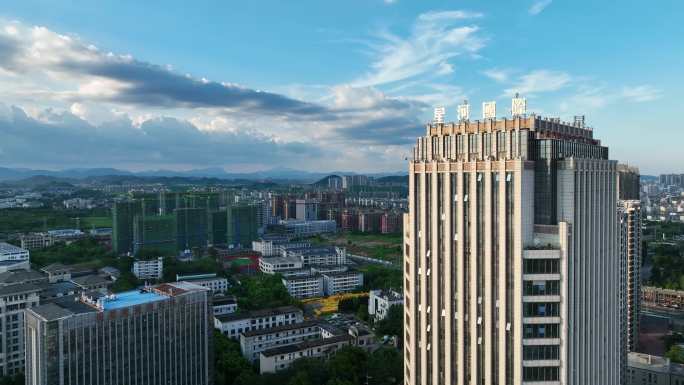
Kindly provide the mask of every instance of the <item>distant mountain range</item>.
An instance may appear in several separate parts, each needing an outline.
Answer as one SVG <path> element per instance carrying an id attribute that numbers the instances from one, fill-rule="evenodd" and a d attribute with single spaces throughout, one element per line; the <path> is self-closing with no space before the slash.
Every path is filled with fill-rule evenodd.
<path id="1" fill-rule="evenodd" d="M 287 168 L 279 168 L 247 173 L 235 173 L 227 172 L 221 168 L 214 168 L 196 169 L 184 171 L 162 170 L 155 170 L 135 172 L 111 168 L 79 168 L 60 170 L 59 171 L 21 168 L 8 168 L 0 167 L 0 181 L 12 181 L 25 179 L 38 176 L 72 179 L 83 179 L 95 177 L 110 176 L 155 177 L 211 178 L 230 180 L 287 180 L 305 182 L 313 182 L 332 174 L 339 175 L 349 175 L 360 174 L 353 172 L 310 172 Z M 370 173 L 365 175 L 377 177 L 405 175 L 405 172 L 390 172 L 386 173 Z"/>

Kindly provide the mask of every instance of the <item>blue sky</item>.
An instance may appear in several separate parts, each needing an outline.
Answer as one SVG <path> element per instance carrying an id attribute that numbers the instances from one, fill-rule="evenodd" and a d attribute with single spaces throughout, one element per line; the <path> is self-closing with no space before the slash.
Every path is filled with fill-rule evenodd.
<path id="1" fill-rule="evenodd" d="M 677 120 L 682 101 L 684 50 L 680 47 L 684 29 L 679 19 L 684 6 L 674 1 L 644 2 L 548 1 L 440 1 L 372 0 L 339 2 L 311 1 L 187 2 L 173 1 L 72 1 L 25 0 L 4 2 L 0 9 L 0 134 L 0 162 L 9 166 L 56 168 L 108 166 L 133 169 L 221 167 L 238 172 L 285 166 L 308 170 L 403 171 L 411 145 L 436 105 L 447 106 L 447 119 L 455 119 L 455 107 L 466 97 L 473 106 L 472 116 L 479 117 L 481 101 L 496 100 L 500 117 L 508 113 L 510 95 L 517 92 L 528 98 L 528 111 L 570 120 L 574 114 L 585 114 L 595 133 L 611 150 L 611 157 L 640 167 L 643 173 L 684 172 L 683 127 Z"/>

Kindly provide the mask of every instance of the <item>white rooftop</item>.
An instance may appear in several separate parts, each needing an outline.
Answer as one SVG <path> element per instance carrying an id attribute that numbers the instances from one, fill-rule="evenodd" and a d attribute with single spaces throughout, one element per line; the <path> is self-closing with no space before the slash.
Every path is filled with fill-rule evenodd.
<path id="1" fill-rule="evenodd" d="M 0 242 L 0 256 L 6 256 L 20 254 L 27 254 L 28 250 L 18 247 L 8 243 L 2 242 Z"/>

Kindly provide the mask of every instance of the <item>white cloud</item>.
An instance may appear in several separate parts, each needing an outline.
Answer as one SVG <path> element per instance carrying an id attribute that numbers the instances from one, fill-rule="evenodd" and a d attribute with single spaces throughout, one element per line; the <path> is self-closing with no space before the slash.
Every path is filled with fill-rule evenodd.
<path id="1" fill-rule="evenodd" d="M 227 81 L 219 82 L 174 72 L 172 66 L 144 62 L 129 55 L 113 53 L 76 37 L 60 34 L 43 27 L 31 27 L 16 23 L 5 25 L 0 21 L 0 104 L 20 106 L 18 115 L 7 113 L 2 129 L 3 137 L 4 164 L 49 164 L 53 167 L 70 166 L 87 156 L 94 163 L 120 167 L 127 160 L 111 152 L 129 147 L 137 162 L 181 167 L 174 159 L 182 159 L 184 166 L 203 166 L 208 163 L 230 167 L 244 162 L 267 163 L 275 161 L 285 166 L 315 169 L 364 169 L 370 165 L 375 170 L 398 169 L 404 160 L 366 150 L 372 146 L 392 148 L 394 153 L 403 153 L 422 130 L 418 117 L 426 107 L 422 101 L 392 97 L 373 87 L 314 85 L 284 87 L 289 95 L 257 90 Z M 31 148 L 22 149 L 38 132 L 54 143 L 62 143 L 61 134 L 71 141 L 61 152 L 47 152 L 34 162 L 17 154 L 34 152 Z M 212 149 L 220 144 L 236 154 L 222 155 Z M 441 73 L 454 71 L 450 63 L 441 63 Z M 319 156 L 316 162 L 301 162 L 310 156 Z M 78 148 L 92 146 L 92 151 L 79 153 Z M 357 157 L 344 156 L 357 151 L 361 154 Z M 112 140 L 110 149 L 105 143 Z M 255 153 L 265 155 L 254 158 Z"/>
<path id="2" fill-rule="evenodd" d="M 494 68 L 482 71 L 482 75 L 483 74 L 487 77 L 497 82 L 501 83 L 505 82 L 509 80 L 510 73 L 511 71 L 503 69 Z"/>
<path id="3" fill-rule="evenodd" d="M 404 80 L 423 75 L 434 76 L 446 75 L 453 72 L 453 65 L 450 61 L 459 56 L 476 54 L 485 44 L 485 39 L 479 35 L 480 28 L 476 25 L 463 25 L 463 21 L 480 17 L 481 14 L 462 11 L 448 11 L 434 12 L 420 14 L 411 29 L 410 35 L 404 38 L 385 31 L 378 35 L 379 41 L 369 45 L 374 48 L 374 58 L 369 72 L 352 82 L 353 86 L 375 86 Z"/>
<path id="4" fill-rule="evenodd" d="M 545 8 L 549 6 L 552 2 L 552 0 L 537 0 L 539 1 L 535 1 L 529 9 L 528 12 L 531 15 L 537 15 L 544 11 Z"/>
<path id="5" fill-rule="evenodd" d="M 661 90 L 649 85 L 638 85 L 640 86 L 627 87 L 623 87 L 621 94 L 623 98 L 629 101 L 636 102 L 645 102 L 652 101 L 658 99 L 663 95 Z"/>
<path id="6" fill-rule="evenodd" d="M 604 84 L 589 84 L 587 79 L 586 83 L 580 84 L 572 94 L 568 95 L 560 105 L 561 112 L 575 112 L 580 111 L 585 112 L 598 110 L 611 105 L 630 103 L 640 103 L 647 102 L 659 99 L 662 95 L 661 90 L 649 85 L 629 86 L 625 86 L 616 91 L 615 88 Z"/>
<path id="7" fill-rule="evenodd" d="M 509 96 L 519 93 L 523 95 L 532 96 L 538 93 L 557 91 L 565 87 L 570 83 L 572 79 L 570 75 L 562 71 L 542 70 L 535 70 L 520 77 L 514 85 L 504 90 L 504 95 Z"/>

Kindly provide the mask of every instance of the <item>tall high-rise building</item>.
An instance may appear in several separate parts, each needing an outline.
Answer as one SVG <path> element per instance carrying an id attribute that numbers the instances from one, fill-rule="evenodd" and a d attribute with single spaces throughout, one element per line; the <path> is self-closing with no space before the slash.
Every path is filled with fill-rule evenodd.
<path id="1" fill-rule="evenodd" d="M 623 275 L 626 287 L 623 309 L 625 313 L 626 331 L 625 350 L 631 352 L 636 351 L 638 340 L 640 312 L 641 284 L 641 222 L 640 185 L 640 174 L 638 168 L 618 164 L 618 210 L 620 215 L 621 235 L 621 248 L 624 274 Z"/>
<path id="2" fill-rule="evenodd" d="M 202 385 L 213 384 L 213 367 L 211 339 L 213 334 L 211 296 L 206 288 L 186 282 L 175 282 L 133 291 L 104 296 L 89 292 L 77 297 L 69 296 L 48 304 L 30 308 L 26 312 L 26 384 L 35 385 L 107 384 L 175 384 Z"/>
<path id="3" fill-rule="evenodd" d="M 197 247 L 206 247 L 209 238 L 208 219 L 208 213 L 206 208 L 179 208 L 174 210 L 177 240 L 177 247 L 181 250 L 188 250 Z"/>
<path id="4" fill-rule="evenodd" d="M 252 241 L 256 240 L 258 235 L 258 208 L 253 205 L 235 205 L 227 207 L 227 244 L 234 247 L 242 247 L 247 248 L 251 247 Z"/>
<path id="5" fill-rule="evenodd" d="M 176 223 L 174 215 L 165 215 L 153 216 L 137 215 L 133 221 L 133 248 L 132 252 L 136 254 L 142 250 L 153 251 L 159 252 L 162 255 L 174 255 L 177 250 L 177 237 L 176 233 L 177 229 Z"/>
<path id="6" fill-rule="evenodd" d="M 616 162 L 608 160 L 608 151 L 585 125 L 527 115 L 521 112 L 515 118 L 428 124 L 426 135 L 418 139 L 409 168 L 409 213 L 404 216 L 405 332 L 405 385 L 523 384 L 532 383 L 584 385 L 588 384 L 619 385 L 624 367 L 624 324 L 620 301 L 624 293 L 620 269 L 620 227 L 618 223 Z"/>
<path id="7" fill-rule="evenodd" d="M 114 203 L 112 210 L 113 221 L 112 238 L 112 243 L 113 251 L 117 254 L 121 254 L 130 252 L 134 252 L 133 246 L 134 242 L 134 221 L 137 216 L 142 214 L 142 201 L 126 201 Z"/>

